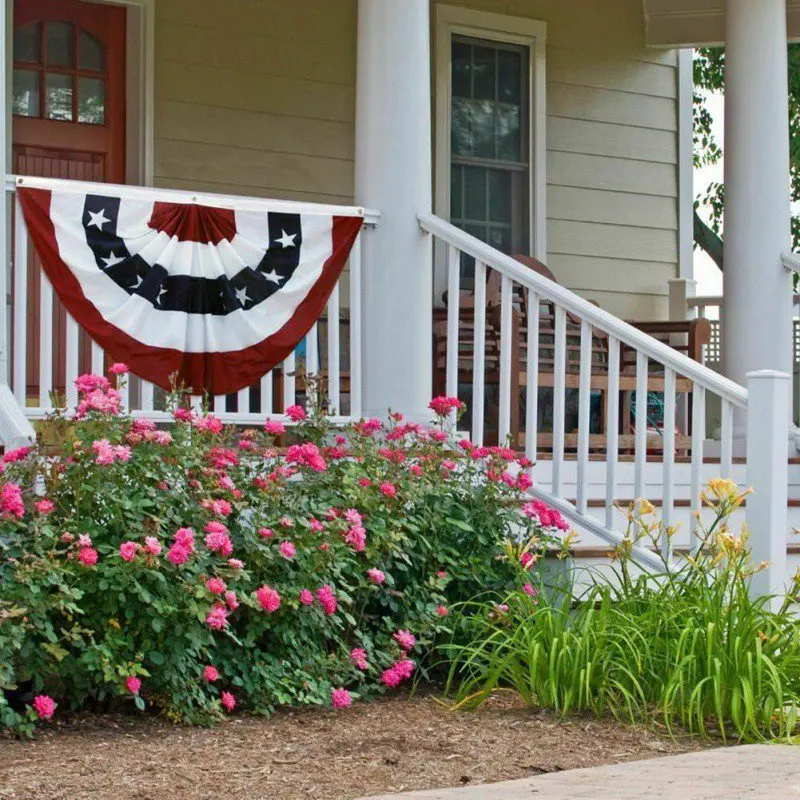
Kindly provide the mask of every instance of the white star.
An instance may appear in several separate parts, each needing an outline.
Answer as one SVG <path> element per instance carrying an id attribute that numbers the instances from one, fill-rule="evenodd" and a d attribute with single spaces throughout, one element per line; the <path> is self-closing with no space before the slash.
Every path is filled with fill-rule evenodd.
<path id="1" fill-rule="evenodd" d="M 247 288 L 243 286 L 243 288 L 235 290 L 235 294 L 238 300 L 243 307 L 250 301 L 250 299 L 247 294 Z"/>
<path id="2" fill-rule="evenodd" d="M 90 220 L 86 227 L 94 226 L 102 231 L 104 224 L 112 221 L 104 216 L 105 209 L 102 209 L 96 213 L 89 211 Z"/>
<path id="3" fill-rule="evenodd" d="M 108 258 L 100 258 L 106 264 L 105 269 L 107 269 L 126 260 L 124 257 L 117 257 L 112 250 Z"/>
<path id="4" fill-rule="evenodd" d="M 294 241 L 298 234 L 289 235 L 286 231 L 282 229 L 282 236 L 274 241 L 277 243 L 280 243 L 284 249 L 296 246 Z"/>
<path id="5" fill-rule="evenodd" d="M 137 274 L 136 277 L 136 281 L 130 289 L 134 290 L 138 289 L 141 285 L 143 281 L 141 276 Z"/>
<path id="6" fill-rule="evenodd" d="M 159 291 L 156 301 L 159 304 L 161 304 L 161 300 L 162 296 L 163 295 L 167 293 L 167 289 L 163 286 L 162 286 Z"/>
<path id="7" fill-rule="evenodd" d="M 284 276 L 280 276 L 273 268 L 269 273 L 265 273 L 264 276 L 266 279 L 280 286 L 280 282 L 284 279 Z"/>

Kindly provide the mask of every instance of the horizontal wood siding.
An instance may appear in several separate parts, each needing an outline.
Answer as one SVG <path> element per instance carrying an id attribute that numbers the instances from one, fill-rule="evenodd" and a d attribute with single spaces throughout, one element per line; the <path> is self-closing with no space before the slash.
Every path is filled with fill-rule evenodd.
<path id="1" fill-rule="evenodd" d="M 351 202 L 353 193 L 356 38 L 357 0 L 160 0 L 156 3 L 155 148 L 155 182 L 161 186 L 325 202 Z"/>
<path id="2" fill-rule="evenodd" d="M 352 202 L 353 188 L 357 0 L 158 0 L 156 7 L 155 124 L 155 182 L 160 186 L 325 202 Z M 598 300 L 608 311 L 626 316 L 663 316 L 666 312 L 667 280 L 677 275 L 677 60 L 674 52 L 645 48 L 642 0 L 449 0 L 453 5 L 543 20 L 548 23 L 547 60 L 549 263 L 562 283 Z"/>

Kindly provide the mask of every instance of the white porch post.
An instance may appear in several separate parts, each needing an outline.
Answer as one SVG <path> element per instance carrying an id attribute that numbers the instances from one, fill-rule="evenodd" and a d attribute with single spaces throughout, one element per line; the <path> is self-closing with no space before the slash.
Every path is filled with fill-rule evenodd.
<path id="1" fill-rule="evenodd" d="M 749 372 L 768 369 L 792 374 L 792 280 L 781 263 L 781 254 L 790 249 L 790 222 L 786 0 L 725 0 L 726 65 L 725 70 L 725 242 L 723 362 L 725 374 L 743 386 Z M 744 419 L 736 422 L 741 439 Z"/>
<path id="2" fill-rule="evenodd" d="M 416 214 L 431 211 L 432 187 L 430 16 L 429 0 L 359 0 L 355 170 L 355 202 L 382 212 L 378 228 L 364 235 L 363 302 L 364 326 L 363 333 L 364 413 L 383 416 L 390 407 L 416 419 L 424 417 L 432 386 L 432 238 L 421 233 Z"/>

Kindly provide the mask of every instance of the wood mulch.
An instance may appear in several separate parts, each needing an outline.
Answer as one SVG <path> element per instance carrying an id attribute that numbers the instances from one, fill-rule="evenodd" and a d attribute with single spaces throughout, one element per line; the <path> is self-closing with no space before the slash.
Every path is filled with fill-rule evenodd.
<path id="1" fill-rule="evenodd" d="M 550 772 L 662 756 L 702 749 L 710 743 L 687 737 L 674 740 L 661 731 L 582 716 L 559 720 L 550 713 L 531 709 L 512 697 L 495 698 L 476 712 L 452 712 L 431 696 L 395 698 L 354 706 L 343 711 L 309 710 L 279 713 L 270 718 L 235 717 L 215 728 L 183 728 L 156 717 L 114 716 L 77 717 L 48 728 L 33 743 L 0 738 L 0 800 L 273 800 L 344 800 L 387 792 L 495 782 Z"/>

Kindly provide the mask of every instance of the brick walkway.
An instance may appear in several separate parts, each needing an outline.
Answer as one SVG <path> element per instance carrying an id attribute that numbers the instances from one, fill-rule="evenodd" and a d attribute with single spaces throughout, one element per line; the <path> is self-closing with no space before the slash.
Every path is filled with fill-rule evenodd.
<path id="1" fill-rule="evenodd" d="M 754 745 L 719 749 L 617 765 L 568 771 L 498 784 L 454 789 L 414 792 L 376 797 L 367 800 L 589 800 L 737 800 L 800 800 L 800 748 L 782 745 Z"/>

